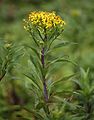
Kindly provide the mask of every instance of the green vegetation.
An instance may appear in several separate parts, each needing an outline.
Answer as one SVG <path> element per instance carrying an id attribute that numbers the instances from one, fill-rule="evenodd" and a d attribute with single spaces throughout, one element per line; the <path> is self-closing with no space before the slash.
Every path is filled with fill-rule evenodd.
<path id="1" fill-rule="evenodd" d="M 0 120 L 94 120 L 94 64 L 93 66 L 94 58 L 94 41 L 93 37 L 94 31 L 94 14 L 93 16 L 94 8 L 94 0 L 81 0 L 77 1 L 63 0 L 19 0 L 5 0 L 7 1 L 1 0 L 0 3 L 0 65 Z M 63 34 L 60 34 L 61 29 L 56 30 L 48 31 L 47 36 L 49 39 L 51 35 L 51 40 L 47 44 L 43 38 L 41 37 L 46 38 L 45 33 L 39 34 L 38 29 L 33 27 L 33 36 L 24 30 L 24 24 L 23 19 L 28 17 L 27 15 L 32 11 L 55 11 L 57 15 L 60 15 L 66 24 L 64 28 Z M 44 69 L 41 59 L 43 54 L 42 51 L 44 47 L 45 49 L 44 53 L 46 66 Z M 39 41 L 36 41 L 39 46 L 38 47 L 33 39 L 37 39 Z M 50 47 L 48 46 L 52 43 Z M 55 40 L 52 39 L 55 38 Z"/>

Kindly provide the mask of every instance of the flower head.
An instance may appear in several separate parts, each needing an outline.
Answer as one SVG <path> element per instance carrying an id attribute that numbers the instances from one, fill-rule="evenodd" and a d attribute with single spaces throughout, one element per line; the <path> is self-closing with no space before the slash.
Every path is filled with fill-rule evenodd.
<path id="1" fill-rule="evenodd" d="M 46 12 L 41 11 L 37 12 L 31 12 L 29 15 L 27 20 L 25 20 L 25 26 L 24 27 L 27 31 L 29 28 L 28 24 L 29 26 L 30 24 L 36 26 L 40 28 L 51 29 L 58 26 L 58 27 L 62 27 L 60 28 L 64 27 L 65 23 L 63 19 L 62 21 L 62 18 L 59 16 L 54 13 L 56 12 Z"/>

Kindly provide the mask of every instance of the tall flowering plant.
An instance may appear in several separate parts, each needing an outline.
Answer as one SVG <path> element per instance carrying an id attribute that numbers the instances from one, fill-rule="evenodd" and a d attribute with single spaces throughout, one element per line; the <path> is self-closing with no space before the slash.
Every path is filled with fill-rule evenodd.
<path id="1" fill-rule="evenodd" d="M 31 54 L 30 59 L 32 63 L 33 68 L 34 68 L 29 74 L 25 74 L 25 76 L 32 80 L 32 88 L 31 88 L 37 96 L 39 101 L 35 107 L 36 108 L 38 108 L 38 110 L 43 109 L 46 115 L 46 117 L 51 119 L 52 118 L 51 111 L 50 102 L 51 104 L 51 96 L 53 89 L 55 85 L 56 84 L 64 79 L 65 78 L 60 78 L 59 80 L 55 81 L 51 80 L 51 75 L 50 70 L 55 63 L 62 62 L 67 62 L 68 60 L 63 57 L 65 56 L 59 57 L 53 57 L 53 59 L 51 59 L 51 52 L 55 49 L 63 46 L 65 43 L 66 42 L 62 41 L 60 43 L 53 45 L 54 41 L 62 34 L 64 30 L 65 22 L 60 16 L 56 15 L 56 13 L 54 12 L 46 12 L 40 11 L 38 12 L 31 12 L 28 17 L 28 18 L 24 20 L 24 29 L 29 32 L 32 37 L 35 44 L 35 47 L 31 46 L 27 46 L 34 52 L 34 55 L 32 55 Z M 73 76 L 68 76 L 67 79 L 68 79 Z"/>

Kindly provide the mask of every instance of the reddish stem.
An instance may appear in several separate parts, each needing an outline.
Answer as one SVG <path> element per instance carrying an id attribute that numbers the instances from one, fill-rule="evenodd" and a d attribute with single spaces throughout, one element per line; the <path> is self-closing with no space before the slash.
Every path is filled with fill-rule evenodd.
<path id="1" fill-rule="evenodd" d="M 43 75 L 43 81 L 44 93 L 44 98 L 47 103 L 48 101 L 48 95 L 46 82 L 45 75 Z M 42 53 L 41 58 L 41 62 L 44 70 L 45 68 L 45 59 L 44 52 L 44 48 L 43 46 L 41 53 Z"/>

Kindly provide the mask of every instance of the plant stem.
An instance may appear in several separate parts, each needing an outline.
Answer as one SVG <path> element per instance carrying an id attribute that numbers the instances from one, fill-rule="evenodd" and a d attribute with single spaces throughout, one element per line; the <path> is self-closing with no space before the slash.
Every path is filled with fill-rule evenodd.
<path id="1" fill-rule="evenodd" d="M 45 74 L 43 72 L 43 86 L 44 90 L 43 88 L 44 92 L 43 90 L 44 96 L 45 105 L 44 110 L 48 118 L 50 117 L 50 113 L 48 104 L 47 104 L 49 99 L 48 96 L 48 94 L 46 82 Z M 43 46 L 41 53 L 41 61 L 43 69 L 44 72 L 45 69 L 45 57 L 44 52 L 44 48 Z"/>
<path id="2" fill-rule="evenodd" d="M 45 75 L 43 73 L 43 81 L 44 93 L 44 97 L 46 104 L 48 101 L 48 95 L 46 82 Z M 41 61 L 43 69 L 45 69 L 45 61 L 44 52 L 44 48 L 43 46 L 41 53 Z"/>
<path id="3" fill-rule="evenodd" d="M 41 60 L 43 71 L 42 79 L 43 77 L 42 81 L 43 79 L 43 91 L 45 104 L 45 107 L 43 108 L 48 118 L 50 118 L 50 113 L 48 103 L 49 98 L 48 97 L 48 93 L 46 81 L 45 74 L 45 68 L 46 70 L 45 65 L 45 46 L 46 48 L 45 44 L 42 48 L 41 53 Z M 44 28 L 45 37 L 44 38 L 44 42 L 48 41 L 47 40 L 46 28 L 45 30 Z"/>
<path id="4" fill-rule="evenodd" d="M 0 81 L 5 77 L 6 73 L 7 66 L 9 62 L 9 60 L 6 60 L 5 64 L 3 69 L 5 69 L 0 77 Z"/>
<path id="5" fill-rule="evenodd" d="M 0 75 L 0 81 L 3 79 L 6 73 L 5 71 L 1 77 Z"/>

